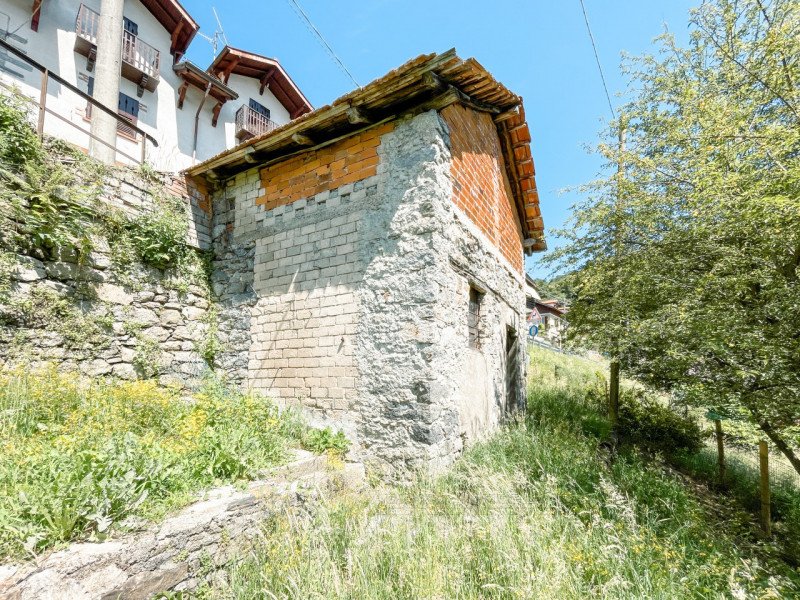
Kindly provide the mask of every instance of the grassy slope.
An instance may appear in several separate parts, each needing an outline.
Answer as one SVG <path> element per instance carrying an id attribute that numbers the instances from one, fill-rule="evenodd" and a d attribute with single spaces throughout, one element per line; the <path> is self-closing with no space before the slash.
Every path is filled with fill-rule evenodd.
<path id="1" fill-rule="evenodd" d="M 596 364 L 539 350 L 533 350 L 529 415 L 470 451 L 452 470 L 437 479 L 423 479 L 403 490 L 379 486 L 366 493 L 345 494 L 332 499 L 309 518 L 289 514 L 267 523 L 264 541 L 229 572 L 230 585 L 205 592 L 212 597 L 248 598 L 607 598 L 759 597 L 770 589 L 775 596 L 796 594 L 798 574 L 779 561 L 769 559 L 743 535 L 748 518 L 731 511 L 711 513 L 672 472 L 627 452 L 609 467 L 596 447 L 608 423 L 585 399 L 587 390 L 600 383 Z"/>
<path id="2" fill-rule="evenodd" d="M 239 393 L 211 380 L 191 403 L 181 399 L 178 390 L 160 387 L 153 381 L 105 382 L 51 369 L 31 372 L 21 367 L 17 369 L 0 369 L 0 559 L 28 557 L 77 539 L 104 539 L 131 517 L 158 520 L 167 512 L 194 501 L 198 491 L 215 485 L 256 478 L 261 470 L 287 460 L 290 448 L 301 445 L 320 453 L 328 448 L 342 449 L 342 436 L 308 428 L 293 411 L 280 412 L 269 400 L 253 395 Z"/>

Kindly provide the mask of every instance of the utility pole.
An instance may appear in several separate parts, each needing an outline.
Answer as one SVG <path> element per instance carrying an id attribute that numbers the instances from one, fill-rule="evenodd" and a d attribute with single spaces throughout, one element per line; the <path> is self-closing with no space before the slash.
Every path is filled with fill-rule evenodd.
<path id="1" fill-rule="evenodd" d="M 103 105 L 116 112 L 119 102 L 119 84 L 121 68 L 121 48 L 123 29 L 123 8 L 124 0 L 102 0 L 97 35 L 97 58 L 95 63 L 94 98 Z M 90 155 L 107 164 L 114 164 L 116 157 L 117 121 L 111 116 L 98 109 L 92 112 L 91 132 L 94 137 L 90 141 Z"/>

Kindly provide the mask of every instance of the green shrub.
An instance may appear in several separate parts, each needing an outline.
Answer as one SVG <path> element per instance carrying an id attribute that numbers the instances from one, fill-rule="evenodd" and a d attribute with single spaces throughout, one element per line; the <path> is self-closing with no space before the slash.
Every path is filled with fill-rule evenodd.
<path id="1" fill-rule="evenodd" d="M 183 201 L 179 198 L 169 197 L 156 200 L 154 209 L 136 219 L 126 220 L 124 226 L 128 238 L 138 257 L 142 263 L 162 270 L 180 265 L 189 250 L 186 241 L 188 222 Z"/>
<path id="2" fill-rule="evenodd" d="M 308 429 L 302 439 L 302 447 L 317 454 L 322 454 L 330 451 L 341 456 L 345 455 L 349 449 L 350 443 L 342 431 L 333 432 L 329 427 L 322 429 Z"/>
<path id="3" fill-rule="evenodd" d="M 42 154 L 42 149 L 40 141 L 28 118 L 30 107 L 20 95 L 14 94 L 10 95 L 3 93 L 0 97 L 0 160 L 7 164 L 19 166 L 28 161 L 41 162 Z"/>
<path id="4" fill-rule="evenodd" d="M 662 452 L 668 455 L 672 455 L 679 451 L 696 452 L 702 445 L 702 435 L 700 427 L 694 419 L 682 417 L 649 392 L 639 389 L 622 389 L 620 396 L 619 419 L 619 429 L 624 440 L 650 452 Z"/>

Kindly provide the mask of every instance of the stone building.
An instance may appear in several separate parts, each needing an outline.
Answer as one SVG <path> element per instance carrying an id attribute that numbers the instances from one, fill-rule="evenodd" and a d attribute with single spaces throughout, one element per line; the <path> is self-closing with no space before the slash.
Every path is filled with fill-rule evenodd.
<path id="1" fill-rule="evenodd" d="M 213 291 L 219 302 L 223 348 L 218 367 L 235 381 L 274 397 L 282 405 L 299 407 L 316 422 L 342 427 L 354 443 L 354 452 L 398 476 L 421 467 L 437 468 L 451 462 L 467 442 L 494 428 L 509 412 L 524 405 L 526 359 L 523 254 L 546 248 L 522 99 L 494 80 L 475 60 L 462 60 L 453 52 L 421 56 L 363 88 L 187 170 L 188 175 L 205 180 L 212 196 Z"/>

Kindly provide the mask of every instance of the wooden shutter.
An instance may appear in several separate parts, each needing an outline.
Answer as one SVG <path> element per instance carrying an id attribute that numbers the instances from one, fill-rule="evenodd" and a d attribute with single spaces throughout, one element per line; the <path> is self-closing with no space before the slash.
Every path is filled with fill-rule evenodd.
<path id="1" fill-rule="evenodd" d="M 133 124 L 137 125 L 140 105 L 139 101 L 125 94 L 119 93 L 118 114 Z M 118 122 L 117 127 L 118 131 L 123 134 L 130 137 L 136 137 L 136 132 L 132 129 L 126 126 L 124 123 Z"/>

